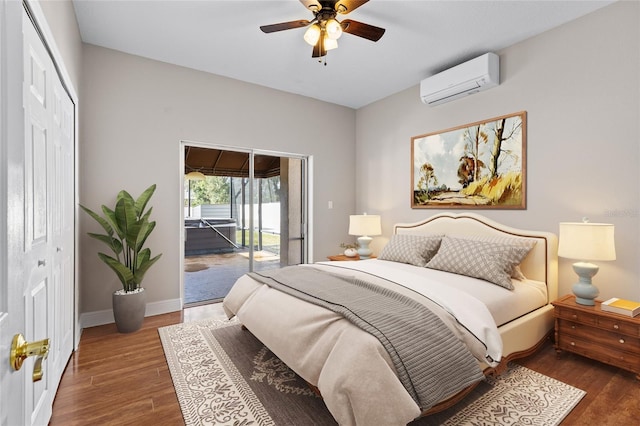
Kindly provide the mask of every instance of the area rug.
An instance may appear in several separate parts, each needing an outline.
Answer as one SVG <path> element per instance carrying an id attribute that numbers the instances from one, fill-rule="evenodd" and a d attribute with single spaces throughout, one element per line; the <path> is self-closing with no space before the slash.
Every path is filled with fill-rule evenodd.
<path id="1" fill-rule="evenodd" d="M 320 398 L 293 372 L 236 321 L 206 320 L 159 328 L 159 333 L 186 426 L 215 425 L 335 425 L 336 423 Z M 583 397 L 585 392 L 516 364 L 510 364 L 508 370 L 498 378 L 488 378 L 460 403 L 446 411 L 414 421 L 410 426 L 442 425 L 558 425 Z"/>

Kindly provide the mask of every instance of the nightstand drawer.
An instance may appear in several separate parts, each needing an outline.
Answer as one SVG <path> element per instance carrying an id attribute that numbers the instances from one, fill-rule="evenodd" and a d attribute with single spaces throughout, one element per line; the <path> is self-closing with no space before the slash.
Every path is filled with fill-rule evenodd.
<path id="1" fill-rule="evenodd" d="M 583 312 L 578 310 L 562 307 L 556 307 L 555 312 L 557 317 L 580 323 L 585 324 L 596 326 L 598 320 L 597 316 L 591 313 Z"/>
<path id="2" fill-rule="evenodd" d="M 557 348 L 579 354 L 584 356 L 638 373 L 640 372 L 640 354 L 623 351 L 601 346 L 574 336 L 561 334 L 557 343 Z"/>
<path id="3" fill-rule="evenodd" d="M 640 324 L 627 322 L 629 320 L 621 319 L 619 320 L 614 318 L 606 317 L 598 317 L 597 320 L 598 326 L 605 329 L 625 334 L 632 336 L 640 337 Z"/>
<path id="4" fill-rule="evenodd" d="M 631 352 L 640 353 L 640 338 L 627 335 L 621 333 L 604 330 L 566 320 L 559 319 L 559 329 L 562 335 L 567 335 L 567 338 L 572 338 L 591 342 L 611 349 Z"/>

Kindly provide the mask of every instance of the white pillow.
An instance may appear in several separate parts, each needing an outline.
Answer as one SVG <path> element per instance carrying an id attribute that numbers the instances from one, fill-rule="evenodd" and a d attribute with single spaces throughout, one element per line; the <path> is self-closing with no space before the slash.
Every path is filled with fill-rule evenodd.
<path id="1" fill-rule="evenodd" d="M 443 235 L 421 235 L 395 234 L 385 246 L 378 257 L 378 259 L 411 264 L 417 266 L 424 267 L 437 251 L 439 247 Z"/>
<path id="2" fill-rule="evenodd" d="M 520 263 L 532 248 L 515 244 L 506 244 L 463 238 L 458 238 L 445 236 L 442 240 L 439 250 L 426 267 L 478 278 L 493 283 L 510 290 L 514 289 L 511 279 L 513 268 Z"/>

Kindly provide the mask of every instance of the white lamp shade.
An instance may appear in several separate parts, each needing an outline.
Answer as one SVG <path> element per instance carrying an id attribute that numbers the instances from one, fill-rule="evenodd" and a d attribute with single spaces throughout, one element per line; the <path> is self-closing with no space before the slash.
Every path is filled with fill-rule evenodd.
<path id="1" fill-rule="evenodd" d="M 315 24 L 312 24 L 306 31 L 303 37 L 304 39 L 309 45 L 314 46 L 316 45 L 320 37 L 321 33 L 321 29 L 319 25 Z"/>
<path id="2" fill-rule="evenodd" d="M 586 261 L 594 260 L 607 261 L 616 259 L 614 236 L 614 225 L 601 223 L 578 223 L 567 222 L 559 224 L 559 240 L 558 255 L 561 257 Z"/>
<path id="3" fill-rule="evenodd" d="M 341 25 L 337 20 L 333 19 L 329 19 L 326 23 L 325 26 L 325 30 L 329 39 L 336 40 L 341 36 L 343 31 Z"/>
<path id="4" fill-rule="evenodd" d="M 195 171 L 191 171 L 193 172 L 190 172 L 185 175 L 185 179 L 190 180 L 205 180 L 206 177 L 205 176 L 203 173 Z"/>
<path id="5" fill-rule="evenodd" d="M 349 235 L 368 236 L 373 236 L 381 234 L 381 220 L 379 215 L 368 215 L 350 215 L 349 231 Z"/>
<path id="6" fill-rule="evenodd" d="M 324 47 L 326 51 L 332 50 L 337 48 L 338 46 L 337 40 L 328 38 L 329 37 L 325 37 L 324 40 Z"/>

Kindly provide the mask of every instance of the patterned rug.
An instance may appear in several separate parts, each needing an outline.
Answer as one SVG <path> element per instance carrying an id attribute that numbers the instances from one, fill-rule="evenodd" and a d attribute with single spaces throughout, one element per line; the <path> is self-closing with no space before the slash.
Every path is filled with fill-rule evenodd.
<path id="1" fill-rule="evenodd" d="M 187 426 L 214 425 L 335 425 L 336 423 L 319 397 L 293 372 L 236 321 L 206 320 L 159 328 L 159 333 L 185 422 Z M 509 369 L 497 379 L 488 378 L 460 403 L 445 412 L 413 421 L 410 426 L 446 425 L 558 425 L 583 397 L 585 392 L 516 364 L 510 364 Z"/>

